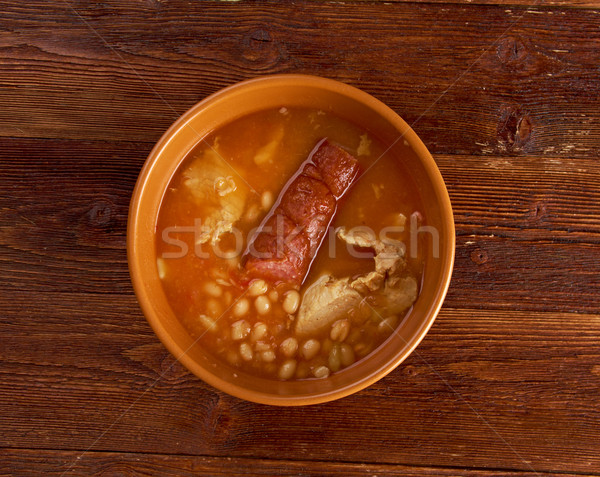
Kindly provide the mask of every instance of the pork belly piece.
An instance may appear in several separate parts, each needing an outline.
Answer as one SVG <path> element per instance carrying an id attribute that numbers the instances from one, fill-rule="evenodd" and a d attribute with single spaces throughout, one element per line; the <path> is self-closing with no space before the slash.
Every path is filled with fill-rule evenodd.
<path id="1" fill-rule="evenodd" d="M 310 265 L 319 248 L 336 210 L 338 200 L 345 194 L 357 178 L 359 170 L 358 161 L 343 149 L 323 139 L 317 145 L 307 160 L 303 163 L 298 172 L 283 189 L 274 205 L 259 228 L 259 232 L 252 238 L 244 255 L 244 266 L 250 276 L 263 278 L 273 282 L 284 282 L 300 286 L 307 275 Z"/>

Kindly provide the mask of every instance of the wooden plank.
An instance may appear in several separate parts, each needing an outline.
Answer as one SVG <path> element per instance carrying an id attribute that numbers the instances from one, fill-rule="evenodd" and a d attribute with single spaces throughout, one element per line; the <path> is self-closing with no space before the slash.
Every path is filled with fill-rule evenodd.
<path id="1" fill-rule="evenodd" d="M 597 313 L 600 308 L 599 255 L 597 245 L 556 243 L 541 241 L 521 241 L 494 235 L 488 236 L 469 235 L 457 237 L 456 263 L 450 288 L 445 302 L 447 306 L 477 308 L 494 308 L 547 311 L 577 311 Z"/>
<path id="2" fill-rule="evenodd" d="M 458 475 L 469 477 L 531 477 L 549 474 L 535 472 L 516 472 L 504 470 L 485 470 L 411 466 L 347 463 L 316 461 L 300 461 L 240 458 L 219 458 L 200 456 L 181 456 L 154 454 L 143 454 L 108 452 L 92 452 L 82 455 L 78 452 L 54 450 L 5 450 L 0 450 L 0 460 L 4 463 L 3 467 L 15 475 L 26 475 L 36 471 L 48 476 L 61 476 L 79 475 L 94 476 L 117 475 L 139 476 L 156 475 L 182 477 L 189 477 L 201 475 L 220 476 L 296 476 L 301 475 L 306 477 L 317 476 L 321 477 L 343 475 L 349 477 L 362 477 L 366 475 L 376 475 L 415 477 L 437 476 L 442 477 L 454 477 Z M 583 476 L 583 474 L 561 473 L 563 477 Z"/>
<path id="3" fill-rule="evenodd" d="M 600 330 L 599 172 L 600 132 L 600 5 L 590 0 L 543 0 L 528 9 L 525 0 L 430 2 L 339 3 L 223 2 L 23 2 L 8 0 L 2 4 L 0 102 L 0 361 L 0 475 L 45 474 L 89 475 L 111 473 L 186 475 L 449 475 L 500 476 L 600 472 L 600 371 L 597 341 Z M 124 245 L 128 203 L 140 166 L 156 139 L 180 113 L 209 93 L 241 79 L 272 72 L 301 72 L 333 77 L 361 87 L 389 104 L 408 120 L 431 148 L 447 182 L 454 206 L 458 236 L 456 270 L 444 309 L 425 340 L 404 364 L 380 382 L 344 400 L 303 409 L 280 409 L 243 402 L 219 392 L 190 375 L 166 352 L 142 317 L 129 283 Z"/>
<path id="4" fill-rule="evenodd" d="M 0 154 L 0 187 L 4 193 L 0 201 L 0 267 L 5 275 L 0 280 L 4 288 L 16 290 L 34 287 L 44 291 L 73 291 L 131 293 L 125 248 L 127 220 L 130 197 L 140 169 L 151 148 L 151 144 L 88 142 L 30 140 L 9 141 L 3 139 Z"/>
<path id="5" fill-rule="evenodd" d="M 3 303 L 0 327 L 0 447 L 132 452 L 371 463 L 416 466 L 446 466 L 557 472 L 587 472 L 600 468 L 600 410 L 597 405 L 600 375 L 597 339 L 600 328 L 600 315 L 452 309 L 444 308 L 426 338 L 408 360 L 390 375 L 362 392 L 335 402 L 303 408 L 276 408 L 244 402 L 214 390 L 177 365 L 151 333 L 131 297 L 119 295 L 22 293 Z"/>
<path id="6" fill-rule="evenodd" d="M 385 3 L 434 3 L 450 5 L 460 4 L 477 5 L 493 5 L 509 7 L 514 6 L 528 7 L 533 10 L 537 10 L 541 7 L 550 7 L 554 6 L 574 8 L 589 8 L 596 9 L 600 7 L 600 2 L 593 0 L 375 0 Z M 352 0 L 358 2 L 369 2 L 373 0 Z"/>
<path id="7" fill-rule="evenodd" d="M 128 2 L 77 3 L 74 10 L 62 3 L 22 2 L 4 1 L 3 72 L 0 82 L 0 136 L 156 141 L 177 116 L 212 92 L 243 79 L 271 73 L 306 73 L 335 78 L 359 87 L 381 99 L 411 123 L 434 153 L 497 154 L 531 154 L 567 157 L 597 155 L 600 151 L 600 73 L 597 68 L 600 39 L 599 11 L 550 7 L 527 12 L 521 7 L 466 5 L 360 3 L 270 2 L 154 2 L 150 3 Z"/>
<path id="8" fill-rule="evenodd" d="M 569 159 L 530 157 L 495 157 L 485 158 L 438 155 L 436 159 L 446 180 L 454 207 L 458 235 L 455 271 L 446 304 L 453 307 L 498 308 L 546 311 L 576 311 L 596 313 L 600 312 L 600 220 L 600 163 L 593 159 Z M 127 266 L 125 247 L 127 213 L 134 182 L 152 144 L 20 139 L 2 138 L 0 142 L 0 186 L 5 193 L 0 200 L 0 286 L 13 292 L 32 289 L 41 292 L 132 293 Z"/>
<path id="9" fill-rule="evenodd" d="M 597 159 L 593 157 L 575 160 L 568 158 L 546 157 L 541 158 L 500 156 L 484 157 L 453 155 L 436 155 L 435 159 L 449 190 L 457 228 L 461 236 L 475 235 L 479 236 L 492 235 L 519 241 L 544 241 L 560 243 L 579 243 L 600 244 L 600 173 Z"/>
<path id="10" fill-rule="evenodd" d="M 571 310 L 598 312 L 600 292 L 600 257 L 598 245 L 600 241 L 600 180 L 595 159 L 579 161 L 551 158 L 538 159 L 507 157 L 482 158 L 461 156 L 436 156 L 437 162 L 448 186 L 454 211 L 457 233 L 456 266 L 446 304 L 455 307 L 499 307 L 508 309 L 551 310 L 570 310 L 566 303 L 577 303 Z"/>

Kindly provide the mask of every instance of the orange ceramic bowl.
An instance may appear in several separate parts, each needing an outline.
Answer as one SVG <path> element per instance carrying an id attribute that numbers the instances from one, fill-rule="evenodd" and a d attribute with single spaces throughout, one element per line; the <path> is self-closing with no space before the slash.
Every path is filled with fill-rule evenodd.
<path id="1" fill-rule="evenodd" d="M 202 380 L 223 391 L 246 400 L 274 405 L 304 405 L 334 400 L 359 391 L 390 373 L 414 350 L 430 328 L 441 306 L 450 282 L 455 250 L 455 234 L 452 210 L 445 184 L 431 155 L 413 130 L 392 110 L 369 94 L 343 83 L 318 77 L 299 75 L 276 75 L 249 80 L 221 90 L 197 104 L 174 123 L 153 148 L 139 176 L 132 198 L 129 214 L 127 244 L 129 266 L 133 285 L 144 315 L 159 338 L 176 359 Z M 327 111 L 352 122 L 363 128 L 393 150 L 402 145 L 402 158 L 420 192 L 427 224 L 436 230 L 437 239 L 426 233 L 426 255 L 420 294 L 407 317 L 398 328 L 382 345 L 361 361 L 327 378 L 296 381 L 281 381 L 259 378 L 243 373 L 216 360 L 190 337 L 169 306 L 158 277 L 155 236 L 157 219 L 163 195 L 175 171 L 191 149 L 204 137 L 216 129 L 240 117 L 265 109 L 283 106 L 314 108 Z"/>

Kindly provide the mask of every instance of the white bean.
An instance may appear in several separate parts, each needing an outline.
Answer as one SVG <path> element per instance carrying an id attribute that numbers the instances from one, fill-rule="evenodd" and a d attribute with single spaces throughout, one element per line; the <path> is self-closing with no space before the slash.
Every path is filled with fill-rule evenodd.
<path id="1" fill-rule="evenodd" d="M 241 256 L 237 255 L 230 258 L 227 258 L 225 259 L 227 264 L 230 268 L 234 268 L 238 266 L 240 261 L 240 257 Z"/>
<path id="2" fill-rule="evenodd" d="M 220 302 L 213 298 L 212 298 L 207 301 L 206 306 L 207 313 L 214 318 L 215 318 L 219 317 L 222 313 L 222 307 Z"/>
<path id="3" fill-rule="evenodd" d="M 274 200 L 273 193 L 269 191 L 264 191 L 261 197 L 261 205 L 264 210 L 266 210 L 270 209 L 272 205 Z"/>
<path id="4" fill-rule="evenodd" d="M 274 361 L 276 358 L 276 357 L 275 353 L 271 350 L 266 350 L 268 351 L 263 351 L 261 354 L 261 359 L 265 362 L 269 363 Z"/>
<path id="5" fill-rule="evenodd" d="M 222 268 L 212 268 L 209 273 L 212 278 L 217 279 L 217 278 L 226 279 L 227 277 L 227 273 L 226 271 L 221 269 Z"/>
<path id="6" fill-rule="evenodd" d="M 338 371 L 341 367 L 341 355 L 340 346 L 337 344 L 332 347 L 332 348 L 329 354 L 328 359 L 328 363 L 329 367 L 333 372 Z"/>
<path id="7" fill-rule="evenodd" d="M 263 323 L 261 322 L 256 322 L 252 331 L 251 340 L 254 341 L 258 341 L 265 337 L 268 331 L 268 330 L 267 326 Z"/>
<path id="8" fill-rule="evenodd" d="M 235 302 L 235 305 L 233 305 L 233 315 L 238 317 L 245 316 L 250 308 L 250 302 L 245 298 L 240 298 L 239 300 Z"/>
<path id="9" fill-rule="evenodd" d="M 215 332 L 217 329 L 217 325 L 215 320 L 208 316 L 203 314 L 199 314 L 199 319 L 201 323 L 208 331 Z"/>
<path id="10" fill-rule="evenodd" d="M 291 290 L 285 294 L 282 306 L 285 312 L 289 314 L 294 314 L 297 310 L 299 306 L 300 300 L 300 296 L 297 290 Z"/>
<path id="11" fill-rule="evenodd" d="M 217 283 L 210 281 L 204 284 L 203 288 L 204 292 L 213 297 L 219 297 L 221 296 L 223 292 L 221 288 Z"/>
<path id="12" fill-rule="evenodd" d="M 279 369 L 278 375 L 280 379 L 285 380 L 290 379 L 294 375 L 297 366 L 297 362 L 293 359 L 289 359 L 284 362 Z"/>
<path id="13" fill-rule="evenodd" d="M 362 343 L 358 343 L 358 344 L 354 346 L 354 350 L 358 356 L 363 357 L 367 355 L 372 349 L 372 344 Z"/>
<path id="14" fill-rule="evenodd" d="M 239 317 L 244 316 L 248 313 L 249 309 L 249 301 L 245 298 L 240 298 L 233 306 L 233 312 L 234 316 Z"/>
<path id="15" fill-rule="evenodd" d="M 355 356 L 354 351 L 350 345 L 344 343 L 340 345 L 340 357 L 342 365 L 345 367 L 349 366 L 355 362 Z"/>
<path id="16" fill-rule="evenodd" d="M 309 339 L 302 344 L 301 349 L 301 353 L 303 357 L 307 360 L 309 360 L 313 358 L 317 355 L 319 351 L 321 346 L 319 342 L 315 339 Z"/>
<path id="17" fill-rule="evenodd" d="M 260 211 L 260 210 L 257 204 L 252 204 L 247 210 L 244 215 L 244 219 L 248 222 L 253 222 L 258 218 Z"/>
<path id="18" fill-rule="evenodd" d="M 366 300 L 362 300 L 358 307 L 358 317 L 359 323 L 364 323 L 367 319 L 371 317 L 373 313 L 373 309 Z"/>
<path id="19" fill-rule="evenodd" d="M 253 358 L 253 352 L 251 347 L 247 342 L 246 344 L 245 342 L 240 344 L 240 349 L 239 347 L 240 355 L 244 361 L 251 361 Z"/>
<path id="20" fill-rule="evenodd" d="M 165 262 L 162 258 L 158 258 L 157 261 L 157 269 L 158 275 L 161 280 L 165 278 L 166 276 L 166 271 L 167 271 Z"/>
<path id="21" fill-rule="evenodd" d="M 334 341 L 342 342 L 347 338 L 350 328 L 350 324 L 347 319 L 343 319 L 337 321 L 333 323 L 330 334 L 330 338 Z"/>
<path id="22" fill-rule="evenodd" d="M 266 351 L 271 350 L 271 346 L 267 343 L 260 341 L 255 343 L 255 350 L 258 351 Z"/>
<path id="23" fill-rule="evenodd" d="M 390 333 L 395 330 L 396 327 L 398 323 L 398 317 L 396 316 L 390 316 L 382 320 L 378 325 L 378 331 L 381 332 L 386 333 Z"/>
<path id="24" fill-rule="evenodd" d="M 298 349 L 298 341 L 293 337 L 289 337 L 281 343 L 279 348 L 284 355 L 289 358 L 293 357 L 296 353 Z"/>
<path id="25" fill-rule="evenodd" d="M 268 298 L 267 296 L 263 295 L 257 297 L 254 303 L 256 310 L 259 315 L 263 315 L 268 314 L 271 308 L 271 303 Z"/>
<path id="26" fill-rule="evenodd" d="M 231 336 L 234 341 L 238 341 L 244 339 L 250 332 L 251 328 L 248 322 L 244 320 L 239 320 L 231 325 Z"/>
<path id="27" fill-rule="evenodd" d="M 273 302 L 277 302 L 279 297 L 279 295 L 277 291 L 275 290 L 271 290 L 268 294 L 269 299 Z"/>
<path id="28" fill-rule="evenodd" d="M 313 375 L 317 378 L 324 378 L 329 376 L 330 372 L 329 368 L 326 366 L 319 366 L 313 370 Z"/>
<path id="29" fill-rule="evenodd" d="M 247 292 L 248 296 L 254 297 L 265 294 L 267 292 L 268 286 L 264 280 L 260 279 L 254 279 L 250 284 Z"/>

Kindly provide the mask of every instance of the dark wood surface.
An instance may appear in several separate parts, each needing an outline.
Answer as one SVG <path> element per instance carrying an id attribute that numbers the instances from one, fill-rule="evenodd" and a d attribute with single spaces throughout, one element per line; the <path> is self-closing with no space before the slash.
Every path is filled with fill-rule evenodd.
<path id="1" fill-rule="evenodd" d="M 600 3 L 590 1 L 322 2 L 42 1 L 21 2 L 0 2 L 0 475 L 360 475 L 469 476 L 600 475 Z M 347 399 L 306 408 L 275 408 L 241 401 L 213 389 L 187 372 L 162 347 L 141 314 L 130 284 L 125 249 L 128 204 L 139 170 L 156 140 L 176 118 L 203 97 L 237 81 L 269 73 L 306 73 L 330 77 L 357 86 L 384 101 L 411 124 L 433 154 L 449 188 L 457 227 L 456 267 L 445 304 L 431 331 L 409 359 L 384 379 Z"/>

